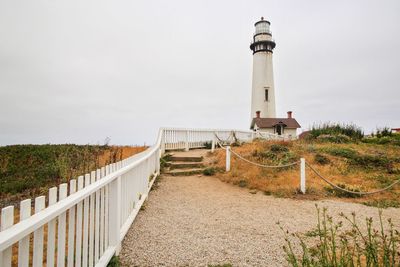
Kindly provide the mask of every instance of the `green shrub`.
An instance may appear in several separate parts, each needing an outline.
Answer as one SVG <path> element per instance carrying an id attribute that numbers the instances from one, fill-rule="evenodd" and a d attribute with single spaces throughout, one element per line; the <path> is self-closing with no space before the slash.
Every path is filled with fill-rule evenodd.
<path id="1" fill-rule="evenodd" d="M 352 149 L 348 148 L 334 147 L 324 148 L 320 150 L 331 155 L 336 156 L 342 157 L 348 159 L 348 162 L 354 166 L 366 168 L 370 169 L 371 168 L 384 168 L 389 172 L 393 172 L 393 159 L 389 158 L 384 155 L 378 155 L 360 154 L 356 151 Z"/>
<path id="2" fill-rule="evenodd" d="M 325 152 L 333 156 L 337 156 L 349 159 L 351 159 L 358 155 L 358 152 L 354 150 L 349 148 L 335 147 L 331 147 L 327 148 L 321 149 L 321 151 Z"/>
<path id="3" fill-rule="evenodd" d="M 336 144 L 348 143 L 352 141 L 353 140 L 349 137 L 345 135 L 341 134 L 332 135 L 330 134 L 322 134 L 324 135 L 320 135 L 315 139 L 321 142 L 338 143 Z"/>
<path id="4" fill-rule="evenodd" d="M 391 142 L 391 138 L 387 136 L 383 136 L 385 137 L 378 138 L 377 143 L 378 144 L 384 145 L 385 144 L 389 144 Z"/>
<path id="5" fill-rule="evenodd" d="M 364 134 L 361 128 L 358 126 L 354 124 L 350 124 L 330 123 L 323 123 L 321 124 L 314 124 L 311 130 L 310 131 L 310 135 L 312 138 L 316 138 L 321 135 L 344 135 L 348 137 L 353 140 L 360 140 L 363 138 Z"/>
<path id="6" fill-rule="evenodd" d="M 259 151 L 255 150 L 252 152 L 252 156 L 257 158 L 260 159 L 268 159 L 273 160 L 277 159 L 277 155 L 274 153 L 270 151 Z"/>
<path id="7" fill-rule="evenodd" d="M 366 168 L 382 168 L 391 169 L 392 167 L 392 160 L 387 157 L 388 156 L 378 155 L 359 155 L 359 154 L 351 158 L 350 162 L 351 164 Z"/>
<path id="8" fill-rule="evenodd" d="M 375 181 L 379 183 L 380 187 L 384 187 L 388 186 L 394 182 L 394 180 L 389 177 L 382 174 L 380 174 L 369 178 L 370 180 Z"/>
<path id="9" fill-rule="evenodd" d="M 271 144 L 270 151 L 276 153 L 284 152 L 288 152 L 289 150 L 289 148 L 287 146 L 279 144 L 273 144 L 272 146 Z"/>
<path id="10" fill-rule="evenodd" d="M 285 152 L 287 153 L 283 153 L 278 163 L 279 164 L 286 164 L 291 163 L 297 160 L 299 160 L 299 156 L 296 154 L 292 152 Z M 281 170 L 283 170 L 282 168 Z"/>
<path id="11" fill-rule="evenodd" d="M 374 200 L 363 202 L 364 205 L 369 206 L 376 207 L 384 209 L 391 207 L 396 208 L 400 208 L 400 200 L 396 199 L 391 200 L 389 199 L 378 199 Z"/>
<path id="12" fill-rule="evenodd" d="M 216 168 L 212 167 L 208 167 L 207 169 L 206 167 L 203 171 L 203 175 L 210 176 L 212 176 L 217 172 Z"/>
<path id="13" fill-rule="evenodd" d="M 383 137 L 387 137 L 392 136 L 392 133 L 390 128 L 388 127 L 384 127 L 382 128 L 378 128 L 376 134 L 377 137 L 379 138 Z"/>
<path id="14" fill-rule="evenodd" d="M 314 161 L 318 163 L 318 164 L 325 165 L 329 163 L 330 163 L 330 161 L 327 157 L 322 154 L 317 153 L 314 157 Z"/>
<path id="15" fill-rule="evenodd" d="M 113 256 L 107 266 L 108 267 L 119 267 L 120 265 L 119 257 L 117 256 Z"/>
<path id="16" fill-rule="evenodd" d="M 353 186 L 340 183 L 336 185 L 341 188 L 356 193 L 351 193 L 329 186 L 324 187 L 324 188 L 328 193 L 328 194 L 341 198 L 357 198 L 361 196 L 356 192 L 361 192 L 360 188 L 356 187 L 358 186 Z"/>
<path id="17" fill-rule="evenodd" d="M 316 229 L 308 232 L 304 237 L 298 233 L 291 235 L 298 239 L 298 249 L 286 230 L 280 226 L 285 236 L 286 243 L 283 247 L 287 257 L 288 264 L 291 266 L 307 266 L 311 267 L 322 266 L 330 266 L 335 267 L 344 266 L 398 266 L 400 259 L 400 247 L 399 243 L 400 237 L 400 233 L 395 228 L 390 218 L 387 224 L 384 224 L 382 218 L 382 211 L 379 211 L 379 218 L 378 231 L 374 226 L 372 218 L 366 218 L 366 231 L 358 224 L 355 213 L 352 213 L 352 218 L 340 213 L 342 220 L 338 222 L 334 222 L 331 216 L 327 215 L 327 210 L 323 209 L 322 215 L 319 208 L 317 207 L 318 216 Z M 301 250 L 301 255 L 295 253 Z M 344 223 L 348 224 L 345 227 Z M 344 229 L 350 228 L 350 230 Z"/>
<path id="18" fill-rule="evenodd" d="M 362 139 L 362 142 L 372 144 L 386 145 L 387 144 L 400 146 L 400 134 L 396 133 L 386 134 L 385 132 L 382 136 L 382 134 L 377 134 L 376 136 L 372 135 L 372 137 L 367 137 Z"/>
<path id="19" fill-rule="evenodd" d="M 0 193 L 10 193 L 12 194 L 21 193 L 26 190 L 31 189 L 50 186 L 66 182 L 70 179 L 99 167 L 99 158 L 106 150 L 110 150 L 110 163 L 120 159 L 120 152 L 107 146 L 91 145 L 74 145 L 70 144 L 58 145 L 53 145 L 47 144 L 45 145 L 16 145 L 0 147 Z"/>
<path id="20" fill-rule="evenodd" d="M 211 149 L 212 147 L 212 142 L 210 141 L 208 142 L 204 142 L 203 145 L 206 149 Z"/>
<path id="21" fill-rule="evenodd" d="M 248 183 L 246 180 L 240 180 L 238 184 L 240 188 L 241 187 L 247 187 Z"/>
<path id="22" fill-rule="evenodd" d="M 160 167 L 161 171 L 165 169 L 168 165 L 168 163 L 170 160 L 172 156 L 171 154 L 165 154 L 164 156 L 160 158 Z"/>

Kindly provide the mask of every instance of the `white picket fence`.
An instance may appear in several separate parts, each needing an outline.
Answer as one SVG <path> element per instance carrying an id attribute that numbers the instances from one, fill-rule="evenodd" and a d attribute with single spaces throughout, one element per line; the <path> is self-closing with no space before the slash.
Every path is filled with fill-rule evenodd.
<path id="1" fill-rule="evenodd" d="M 47 205 L 45 196 L 36 197 L 32 206 L 31 199 L 21 201 L 19 209 L 20 221 L 14 225 L 14 206 L 4 207 L 1 212 L 0 241 L 0 267 L 8 267 L 17 262 L 18 266 L 84 266 L 106 266 L 114 254 L 118 255 L 122 241 L 148 195 L 156 176 L 160 174 L 160 159 L 165 150 L 176 149 L 189 149 L 203 146 L 205 142 L 213 142 L 216 133 L 220 138 L 227 138 L 232 134 L 232 130 L 195 129 L 182 129 L 167 128 L 160 129 L 156 144 L 145 151 L 119 162 L 108 165 L 71 181 L 67 184 L 62 184 L 49 190 Z M 250 141 L 257 136 L 251 131 L 233 131 L 237 139 L 244 141 Z M 12 251 L 18 248 L 18 253 Z"/>

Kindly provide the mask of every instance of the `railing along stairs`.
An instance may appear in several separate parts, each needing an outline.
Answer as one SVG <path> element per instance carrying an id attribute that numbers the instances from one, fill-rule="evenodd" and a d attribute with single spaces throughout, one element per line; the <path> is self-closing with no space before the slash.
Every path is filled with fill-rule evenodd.
<path id="1" fill-rule="evenodd" d="M 233 134 L 237 140 L 245 142 L 250 141 L 257 137 L 266 138 L 273 138 L 250 131 L 198 129 L 161 128 L 156 143 L 145 151 L 126 159 L 103 167 L 65 183 L 50 189 L 46 206 L 46 197 L 42 196 L 35 198 L 21 201 L 19 209 L 19 222 L 14 224 L 14 206 L 9 206 L 2 209 L 1 214 L 0 241 L 0 266 L 5 267 L 14 265 L 25 266 L 106 266 L 114 254 L 118 255 L 122 241 L 148 195 L 155 179 L 160 173 L 160 159 L 166 150 L 179 149 L 187 149 L 202 147 L 205 143 L 215 141 L 215 136 L 226 138 Z"/>

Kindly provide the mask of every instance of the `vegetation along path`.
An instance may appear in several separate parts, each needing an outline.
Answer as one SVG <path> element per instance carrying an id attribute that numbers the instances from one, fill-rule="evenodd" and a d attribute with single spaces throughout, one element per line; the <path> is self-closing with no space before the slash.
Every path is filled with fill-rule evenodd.
<path id="1" fill-rule="evenodd" d="M 350 215 L 354 210 L 363 225 L 365 217 L 373 217 L 375 222 L 379 220 L 377 209 L 358 204 L 329 200 L 314 201 L 306 200 L 296 200 L 267 196 L 259 192 L 255 194 L 246 189 L 222 182 L 218 178 L 198 175 L 188 176 L 170 176 L 165 175 L 160 178 L 158 185 L 150 194 L 144 209 L 140 212 L 123 242 L 120 260 L 123 266 L 202 266 L 222 264 L 230 264 L 234 266 L 287 266 L 285 254 L 282 247 L 285 243 L 283 232 L 276 223 L 280 220 L 280 225 L 291 232 L 305 233 L 315 228 L 317 218 L 315 204 L 328 209 L 334 220 L 340 220 L 339 212 Z M 400 226 L 400 209 L 390 208 L 383 211 L 383 219 L 391 217 L 396 226 Z"/>

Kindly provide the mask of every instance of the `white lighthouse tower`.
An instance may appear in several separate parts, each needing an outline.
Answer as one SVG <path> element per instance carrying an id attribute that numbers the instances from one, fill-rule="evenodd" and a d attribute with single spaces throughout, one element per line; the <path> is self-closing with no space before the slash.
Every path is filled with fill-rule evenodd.
<path id="1" fill-rule="evenodd" d="M 249 48 L 253 51 L 253 65 L 252 88 L 251 119 L 256 117 L 269 118 L 276 118 L 275 101 L 275 95 L 273 73 L 273 64 L 272 60 L 273 50 L 276 44 L 272 38 L 272 34 L 270 30 L 270 22 L 266 20 L 262 16 L 261 20 L 255 23 L 255 32 L 253 36 L 253 40 Z"/>

